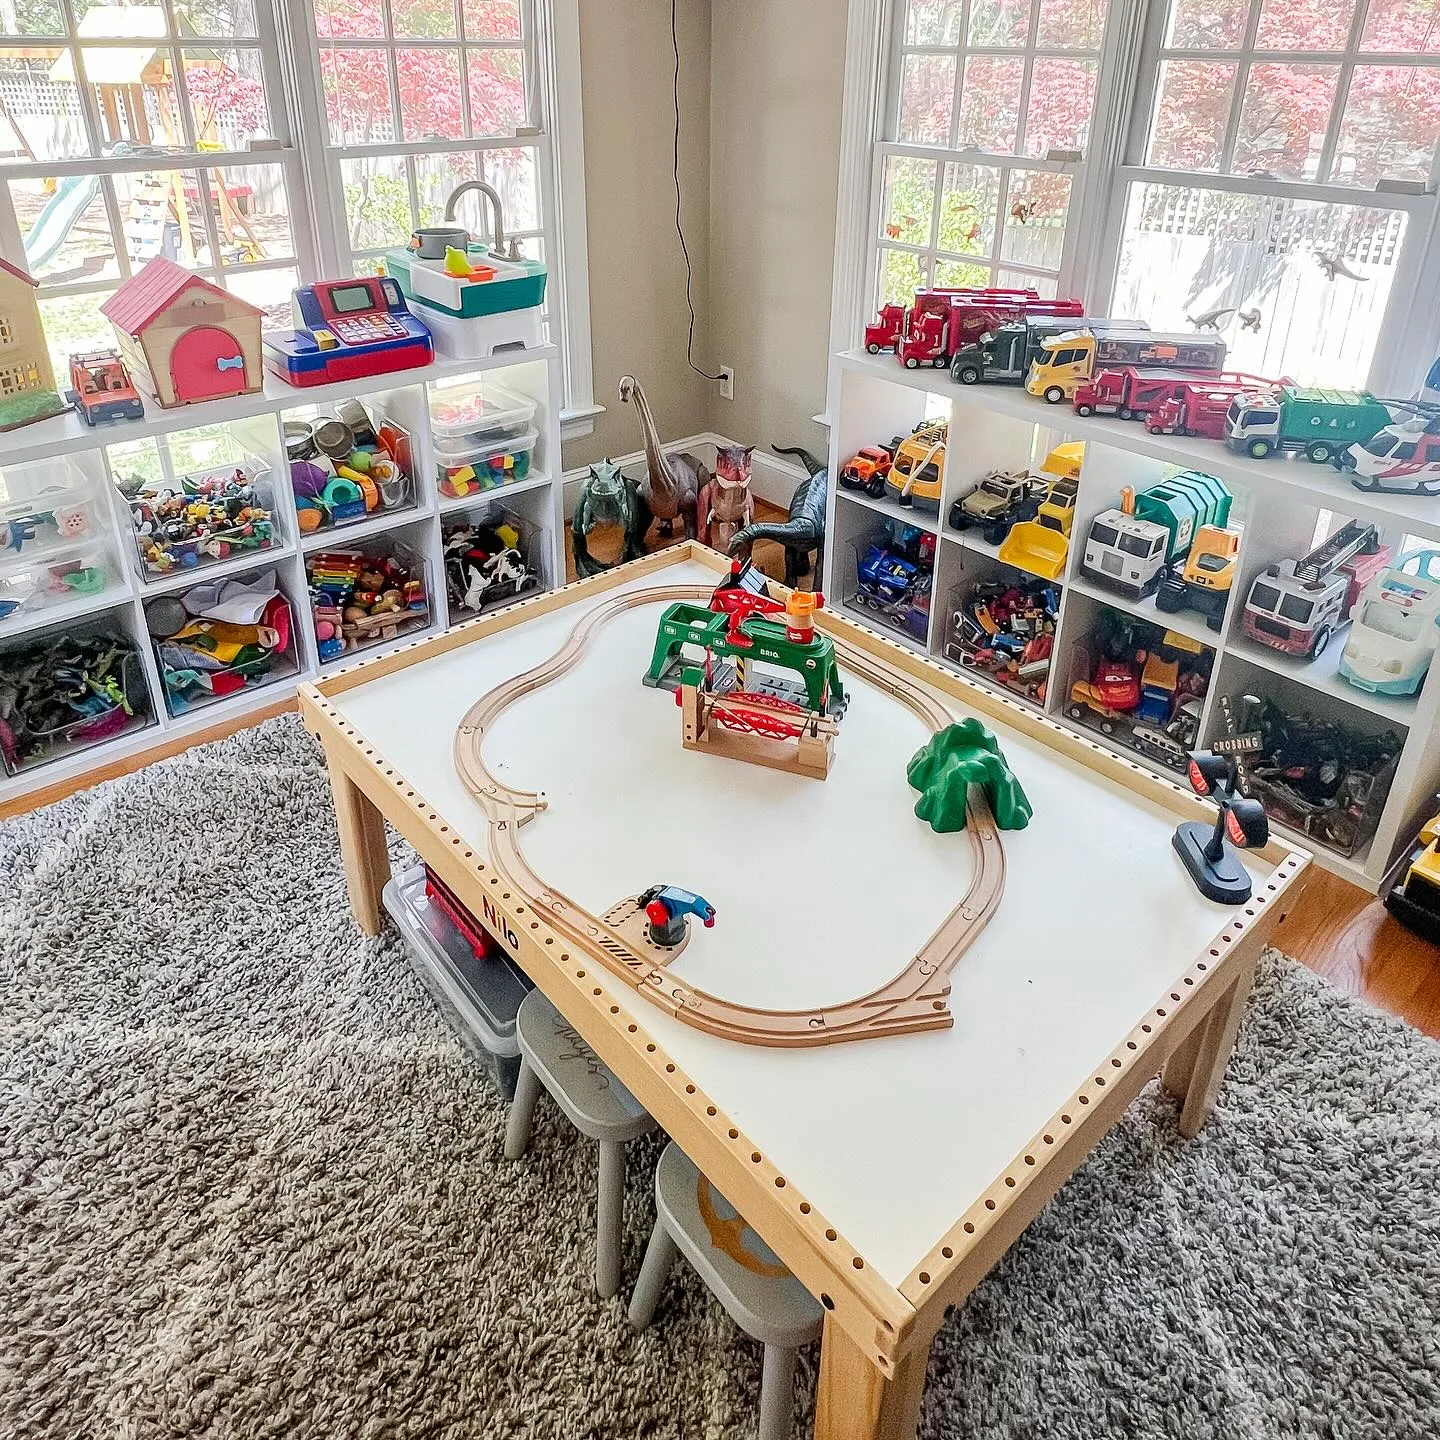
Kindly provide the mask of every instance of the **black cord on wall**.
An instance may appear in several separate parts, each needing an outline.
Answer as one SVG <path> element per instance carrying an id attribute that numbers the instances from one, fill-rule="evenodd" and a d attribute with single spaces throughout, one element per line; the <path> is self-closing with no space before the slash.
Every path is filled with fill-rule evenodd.
<path id="1" fill-rule="evenodd" d="M 686 300 L 689 313 L 689 327 L 687 341 L 687 363 L 692 370 L 707 380 L 718 381 L 724 377 L 705 371 L 694 363 L 693 354 L 696 314 L 692 296 L 693 267 L 683 228 L 680 171 L 680 53 L 678 37 L 678 0 L 671 0 L 671 31 L 674 60 L 673 81 L 674 124 L 673 143 L 673 177 L 675 192 L 675 226 L 686 265 Z"/>

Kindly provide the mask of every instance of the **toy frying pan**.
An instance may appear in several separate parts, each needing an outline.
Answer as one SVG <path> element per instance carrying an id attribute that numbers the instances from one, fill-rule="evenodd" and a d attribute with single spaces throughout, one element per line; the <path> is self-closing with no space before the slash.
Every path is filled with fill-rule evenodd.
<path id="1" fill-rule="evenodd" d="M 190 617 L 185 607 L 177 597 L 167 595 L 157 597 L 147 602 L 144 608 L 147 628 L 150 634 L 157 639 L 165 639 L 178 633 L 189 621 Z"/>

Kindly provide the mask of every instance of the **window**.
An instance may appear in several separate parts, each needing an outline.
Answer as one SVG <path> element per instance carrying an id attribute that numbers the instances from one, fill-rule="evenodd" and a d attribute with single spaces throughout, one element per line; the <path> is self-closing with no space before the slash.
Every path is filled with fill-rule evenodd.
<path id="1" fill-rule="evenodd" d="M 378 0 L 313 0 L 317 77 L 324 103 L 327 167 L 344 200 L 335 246 L 340 260 L 368 272 L 386 247 L 406 244 L 413 228 L 440 223 L 450 193 L 464 181 L 485 180 L 501 195 L 507 236 L 529 241 L 522 249 L 533 256 L 542 248 L 539 191 L 539 139 L 526 19 L 518 0 Z M 493 220 L 487 209 L 464 209 L 476 233 L 490 234 Z M 518 144 L 516 130 L 530 132 Z"/>
<path id="2" fill-rule="evenodd" d="M 114 341 L 97 307 L 119 282 L 156 255 L 167 256 L 281 317 L 303 266 L 303 183 L 298 151 L 284 143 L 284 100 L 273 23 L 247 0 L 159 0 L 152 4 L 117 5 L 78 0 L 34 0 L 0 10 L 0 158 L 6 183 L 0 187 L 0 246 L 40 280 L 39 304 L 59 374 L 69 353 Z"/>
<path id="3" fill-rule="evenodd" d="M 154 0 L 124 5 L 85 0 L 21 0 L 0 9 L 0 250 L 35 275 L 46 333 L 61 372 L 68 354 L 114 342 L 97 306 L 115 287 L 152 257 L 164 254 L 265 309 L 270 325 L 289 324 L 291 292 L 302 282 L 376 270 L 384 248 L 407 243 L 412 229 L 440 222 L 448 195 L 466 180 L 484 180 L 502 196 L 507 240 L 517 238 L 523 255 L 550 261 L 549 321 L 566 354 L 569 403 L 590 404 L 589 315 L 577 315 L 567 337 L 555 136 L 555 67 L 564 62 L 569 84 L 578 85 L 578 54 L 557 56 L 559 46 L 579 47 L 575 0 Z M 572 265 L 583 271 L 583 177 L 576 173 L 563 240 Z M 472 230 L 490 237 L 494 218 L 469 198 L 459 213 Z M 570 300 L 589 310 L 584 273 L 572 278 Z"/>
<path id="4" fill-rule="evenodd" d="M 906 300 L 920 284 L 1028 287 L 1054 298 L 1063 263 L 1072 187 L 1080 168 L 1073 157 L 1088 143 L 1107 0 L 911 0 L 896 21 L 891 103 L 877 159 L 882 197 L 877 301 Z"/>
<path id="5" fill-rule="evenodd" d="M 888 80 L 875 125 L 871 274 L 874 299 L 903 301 L 921 284 L 1029 285 L 1045 296 L 1083 294 L 1092 313 L 1142 318 L 1158 329 L 1204 329 L 1226 341 L 1229 368 L 1316 384 L 1370 387 L 1383 394 L 1412 394 L 1440 344 L 1440 228 L 1434 212 L 1440 130 L 1440 5 L 1431 0 L 1118 0 L 871 0 L 888 25 Z"/>

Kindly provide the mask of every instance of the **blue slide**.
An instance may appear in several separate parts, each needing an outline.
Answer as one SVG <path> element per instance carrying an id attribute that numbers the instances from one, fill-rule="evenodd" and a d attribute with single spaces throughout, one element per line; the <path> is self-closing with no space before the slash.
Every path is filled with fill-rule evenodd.
<path id="1" fill-rule="evenodd" d="M 62 247 L 73 225 L 99 191 L 100 182 L 97 176 L 74 175 L 60 178 L 55 193 L 46 204 L 24 241 L 26 267 L 32 274 L 47 263 Z"/>

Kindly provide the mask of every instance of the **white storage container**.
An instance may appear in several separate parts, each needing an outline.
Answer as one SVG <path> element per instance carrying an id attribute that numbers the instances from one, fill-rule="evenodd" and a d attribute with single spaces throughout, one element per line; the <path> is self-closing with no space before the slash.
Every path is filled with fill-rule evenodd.
<path id="1" fill-rule="evenodd" d="M 431 418 L 436 454 L 443 457 L 466 453 L 480 446 L 524 433 L 531 426 L 537 407 L 535 400 L 483 381 L 466 385 L 437 388 L 431 398 Z"/>
<path id="2" fill-rule="evenodd" d="M 460 498 L 499 489 L 529 479 L 532 455 L 540 437 L 534 428 L 513 437 L 484 443 L 449 454 L 437 454 L 436 458 L 439 489 L 447 497 Z"/>
<path id="3" fill-rule="evenodd" d="M 417 865 L 395 874 L 383 889 L 383 903 L 403 936 L 412 967 L 463 1044 L 485 1069 L 505 1099 L 513 1099 L 520 1063 L 516 1024 L 519 1005 L 533 985 L 505 956 L 478 960 L 469 944 L 445 914 L 427 898 L 425 867 Z"/>

